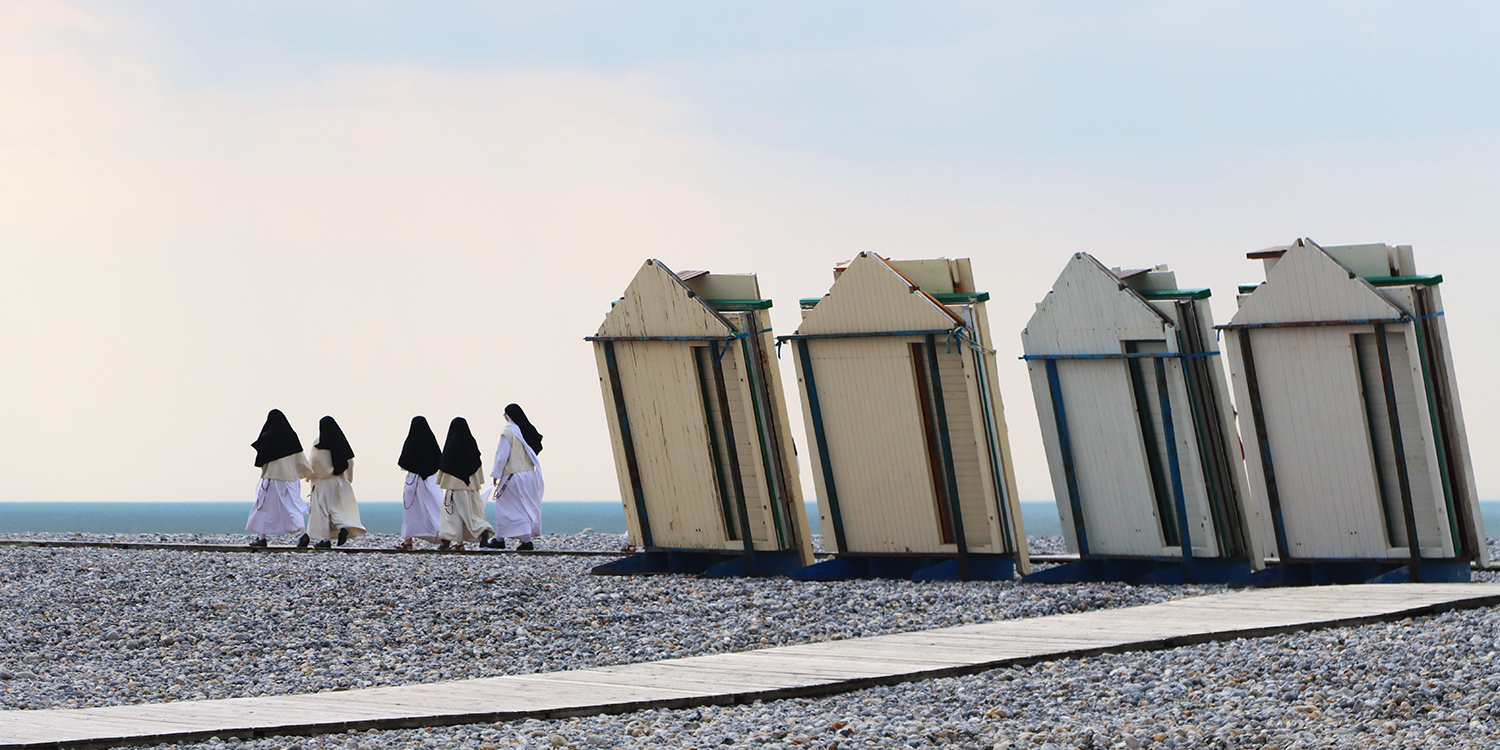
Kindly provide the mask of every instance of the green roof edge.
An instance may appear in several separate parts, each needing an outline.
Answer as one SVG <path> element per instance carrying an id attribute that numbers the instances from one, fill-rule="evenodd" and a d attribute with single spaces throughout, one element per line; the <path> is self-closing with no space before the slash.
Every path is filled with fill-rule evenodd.
<path id="1" fill-rule="evenodd" d="M 1146 299 L 1151 300 L 1174 299 L 1188 299 L 1197 300 L 1209 298 L 1211 294 L 1211 290 L 1207 288 L 1195 288 L 1190 289 L 1148 290 L 1137 290 L 1140 295 Z"/>
<path id="2" fill-rule="evenodd" d="M 1258 282 L 1253 284 L 1242 284 L 1238 285 L 1238 292 L 1241 294 L 1249 294 L 1254 292 L 1260 285 Z"/>
<path id="3" fill-rule="evenodd" d="M 1432 286 L 1442 283 L 1443 279 L 1441 274 L 1429 275 L 1387 276 L 1378 276 L 1364 277 L 1366 281 L 1377 287 L 1418 285 L 1423 286 Z"/>
<path id="4" fill-rule="evenodd" d="M 741 311 L 770 309 L 773 305 L 772 299 L 708 299 L 704 298 L 704 302 L 716 310 L 723 311 Z"/>
<path id="5" fill-rule="evenodd" d="M 931 295 L 940 303 L 945 305 L 978 303 L 987 302 L 991 295 L 987 292 L 974 292 L 972 293 L 935 293 Z M 800 298 L 799 302 L 800 308 L 807 309 L 813 308 L 821 301 L 822 297 Z"/>

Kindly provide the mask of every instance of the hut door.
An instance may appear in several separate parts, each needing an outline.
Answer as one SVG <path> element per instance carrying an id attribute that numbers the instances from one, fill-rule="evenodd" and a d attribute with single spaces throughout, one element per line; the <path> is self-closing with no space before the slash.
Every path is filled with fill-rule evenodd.
<path id="1" fill-rule="evenodd" d="M 706 424 L 715 482 L 726 540 L 740 540 L 738 509 L 743 500 L 743 486 L 735 443 L 725 431 L 725 417 L 720 399 L 721 393 L 728 399 L 721 377 L 716 377 L 713 356 L 708 346 L 694 346 L 693 350 Z"/>
<path id="2" fill-rule="evenodd" d="M 936 424 L 933 384 L 929 375 L 927 346 L 922 343 L 912 343 L 910 347 L 916 386 L 917 406 L 922 419 L 924 443 L 933 487 L 933 500 L 937 513 L 941 542 L 945 544 L 955 544 L 955 537 L 949 504 L 944 491 L 946 476 Z"/>
<path id="3" fill-rule="evenodd" d="M 1168 472 L 1167 450 L 1155 364 L 1151 358 L 1131 358 L 1125 360 L 1128 367 L 1146 462 L 1146 469 L 1150 478 L 1155 506 L 1164 546 L 1181 546 L 1176 521 L 1177 517 Z M 1166 342 L 1159 340 L 1123 341 L 1127 353 L 1162 353 L 1167 351 Z"/>
<path id="4" fill-rule="evenodd" d="M 1380 504 L 1390 546 L 1404 548 L 1409 546 L 1399 481 L 1398 456 L 1391 435 L 1389 412 L 1379 358 L 1379 344 L 1375 333 L 1355 333 L 1353 337 L 1353 347 L 1358 366 L 1374 468 L 1375 499 Z M 1403 447 L 1414 513 L 1419 531 L 1419 539 L 1424 547 L 1440 546 L 1442 541 L 1439 521 L 1418 411 L 1417 385 L 1414 381 L 1405 335 L 1396 331 L 1385 331 L 1393 388 L 1396 395 L 1396 408 L 1403 435 Z"/>

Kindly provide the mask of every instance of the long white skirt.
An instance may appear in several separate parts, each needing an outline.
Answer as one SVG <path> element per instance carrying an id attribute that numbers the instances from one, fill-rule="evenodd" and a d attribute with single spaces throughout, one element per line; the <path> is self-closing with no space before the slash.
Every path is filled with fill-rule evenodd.
<path id="1" fill-rule="evenodd" d="M 440 539 L 458 543 L 478 541 L 483 531 L 492 531 L 492 526 L 485 520 L 484 500 L 479 490 L 448 490 L 444 501 L 440 526 Z"/>
<path id="2" fill-rule="evenodd" d="M 365 534 L 352 486 L 341 474 L 328 479 L 315 482 L 313 487 L 311 509 L 307 532 L 313 541 L 329 540 L 337 536 L 339 530 L 347 528 L 351 538 Z"/>
<path id="3" fill-rule="evenodd" d="M 530 538 L 540 536 L 540 506 L 544 490 L 544 483 L 540 469 L 508 475 L 502 479 L 495 497 L 496 515 L 496 535 L 502 538 Z"/>
<path id="4" fill-rule="evenodd" d="M 440 515 L 443 510 L 443 492 L 436 483 L 435 476 L 425 479 L 409 471 L 403 493 L 403 517 L 401 535 L 402 540 L 420 539 L 437 544 L 440 536 Z"/>
<path id="5" fill-rule="evenodd" d="M 301 532 L 305 525 L 303 520 L 309 508 L 300 495 L 299 481 L 289 480 L 262 479 L 258 486 L 255 504 L 247 520 L 246 531 L 264 535 Z"/>

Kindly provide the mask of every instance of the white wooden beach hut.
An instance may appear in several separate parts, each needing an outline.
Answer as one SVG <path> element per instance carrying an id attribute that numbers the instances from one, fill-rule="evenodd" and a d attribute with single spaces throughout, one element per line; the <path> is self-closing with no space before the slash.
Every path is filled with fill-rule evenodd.
<path id="1" fill-rule="evenodd" d="M 1227 581 L 1244 578 L 1263 565 L 1259 519 L 1251 510 L 1229 393 L 1215 338 L 1208 289 L 1181 289 L 1166 266 L 1135 270 L 1108 269 L 1087 253 L 1075 253 L 1021 334 L 1062 526 L 1069 550 L 1080 554 L 1080 561 L 1032 574 L 1027 581 L 1119 580 L 1140 582 Z"/>
<path id="2" fill-rule="evenodd" d="M 1244 438 L 1253 505 L 1265 520 L 1263 535 L 1272 541 L 1281 564 L 1261 575 L 1285 583 L 1332 583 L 1371 580 L 1468 581 L 1470 562 L 1487 563 L 1487 552 L 1439 288 L 1442 276 L 1417 274 L 1411 247 L 1376 244 L 1321 247 L 1305 238 L 1287 246 L 1249 254 L 1264 261 L 1266 282 L 1240 288 L 1239 309 L 1224 331 Z"/>
<path id="3" fill-rule="evenodd" d="M 594 336 L 586 339 L 593 342 L 629 534 L 640 553 L 596 568 L 594 573 L 611 574 L 662 572 L 702 573 L 709 576 L 780 574 L 812 563 L 812 550 L 769 317 L 770 300 L 761 298 L 754 274 L 712 274 L 701 271 L 674 272 L 657 260 L 647 260 Z"/>
<path id="4" fill-rule="evenodd" d="M 825 547 L 838 557 L 792 573 L 793 577 L 814 580 L 874 577 L 909 577 L 915 579 L 1011 579 L 1016 569 L 1029 570 L 985 305 L 989 294 L 976 291 L 968 259 L 889 261 L 871 252 L 835 269 L 835 282 L 827 296 L 802 300 L 803 319 L 795 334 L 778 339 L 791 344 L 801 394 Z"/>

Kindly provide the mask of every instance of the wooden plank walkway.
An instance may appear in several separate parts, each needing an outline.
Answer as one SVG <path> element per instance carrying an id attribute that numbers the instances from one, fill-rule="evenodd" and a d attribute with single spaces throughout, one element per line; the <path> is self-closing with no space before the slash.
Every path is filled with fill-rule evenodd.
<path id="1" fill-rule="evenodd" d="M 627 712 L 649 708 L 676 708 L 830 694 L 877 685 L 972 673 L 1003 666 L 1109 653 L 1160 649 L 1195 643 L 1390 620 L 1450 610 L 1500 605 L 1500 584 L 1389 584 L 1243 591 L 1178 600 L 1161 604 L 982 624 L 855 639 L 582 670 L 353 691 L 81 709 L 0 712 L 0 748 L 58 748 L 103 747 L 284 734 L 314 734 L 378 728 L 416 727 Z"/>

